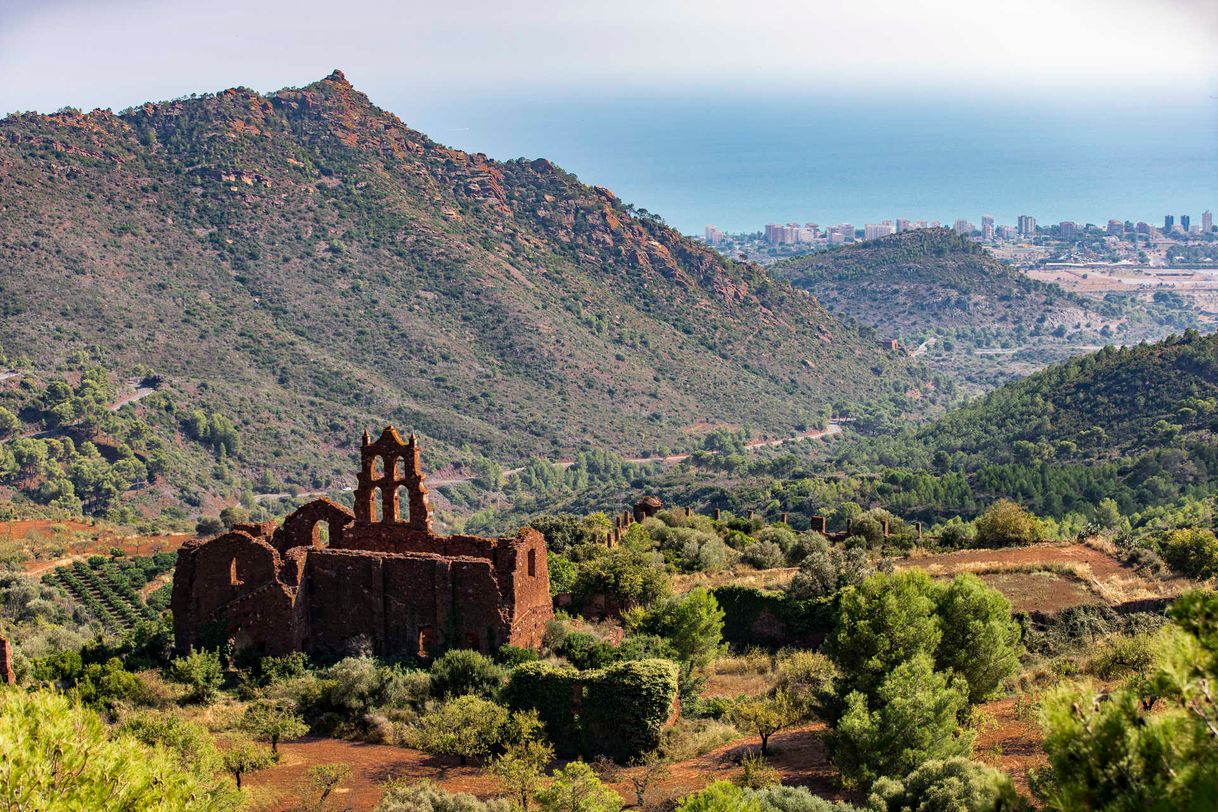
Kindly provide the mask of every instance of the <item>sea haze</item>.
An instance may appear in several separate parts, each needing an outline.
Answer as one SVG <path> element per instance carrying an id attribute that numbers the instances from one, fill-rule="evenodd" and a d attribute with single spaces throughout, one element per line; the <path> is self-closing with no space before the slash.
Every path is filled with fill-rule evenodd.
<path id="1" fill-rule="evenodd" d="M 863 223 L 897 218 L 953 220 L 965 216 L 976 224 L 984 212 L 1010 224 L 1024 212 L 1046 223 L 1062 220 L 1102 223 L 1111 217 L 1161 223 L 1164 214 L 1191 214 L 1196 222 L 1204 208 L 1218 208 L 1218 101 L 1201 92 L 1196 99 L 1148 99 L 1124 96 L 1118 91 L 1048 103 L 964 99 L 868 98 L 787 95 L 782 97 L 473 97 L 395 99 L 392 92 L 375 100 L 439 142 L 498 158 L 547 157 L 589 183 L 607 186 L 625 200 L 658 213 L 684 232 L 699 233 L 708 222 L 731 231 L 758 230 L 767 222 Z"/>

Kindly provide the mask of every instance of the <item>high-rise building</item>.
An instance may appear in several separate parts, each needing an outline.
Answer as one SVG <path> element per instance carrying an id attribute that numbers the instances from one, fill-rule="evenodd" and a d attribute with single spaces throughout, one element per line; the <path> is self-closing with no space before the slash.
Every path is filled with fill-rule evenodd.
<path id="1" fill-rule="evenodd" d="M 1138 221 L 1135 226 L 1135 233 L 1149 236 L 1151 228 L 1148 223 L 1142 221 Z"/>
<path id="2" fill-rule="evenodd" d="M 971 234 L 974 229 L 972 224 L 965 219 L 957 219 L 954 224 L 953 230 L 959 235 L 967 236 Z"/>
<path id="3" fill-rule="evenodd" d="M 1190 226 L 1191 220 L 1190 215 L 1185 214 L 1180 217 L 1181 228 L 1184 232 L 1188 232 L 1190 230 Z"/>
<path id="4" fill-rule="evenodd" d="M 908 219 L 898 218 L 895 224 L 895 229 L 897 233 L 911 230 L 913 226 L 912 222 Z"/>
<path id="5" fill-rule="evenodd" d="M 1175 223 L 1175 219 L 1173 215 L 1165 215 L 1164 222 L 1163 231 L 1167 233 L 1171 232 L 1174 228 Z"/>
<path id="6" fill-rule="evenodd" d="M 782 230 L 783 226 L 776 224 L 766 224 L 765 229 L 765 241 L 771 245 L 777 245 L 781 243 L 782 239 Z"/>
<path id="7" fill-rule="evenodd" d="M 1107 224 L 1107 234 L 1116 236 L 1123 235 L 1125 231 L 1125 225 L 1123 221 L 1114 219 L 1110 219 Z"/>
<path id="8" fill-rule="evenodd" d="M 871 240 L 890 235 L 894 233 L 894 227 L 891 220 L 885 220 L 878 224 L 866 224 L 864 228 L 864 240 Z"/>
<path id="9" fill-rule="evenodd" d="M 1036 219 L 1028 215 L 1021 215 L 1018 219 L 1018 228 L 1019 234 L 1025 237 L 1034 237 L 1036 234 Z"/>
<path id="10" fill-rule="evenodd" d="M 1006 241 L 1013 241 L 1018 237 L 1018 232 L 1016 228 L 1009 225 L 1001 225 L 997 227 L 997 233 L 999 238 Z"/>
<path id="11" fill-rule="evenodd" d="M 706 243 L 713 246 L 722 244 L 724 238 L 724 233 L 719 229 L 712 225 L 707 225 L 705 228 L 705 239 Z"/>
<path id="12" fill-rule="evenodd" d="M 986 214 L 981 217 L 981 225 L 982 237 L 984 241 L 989 242 L 993 241 L 994 237 L 994 216 Z"/>
<path id="13" fill-rule="evenodd" d="M 1077 226 L 1075 222 L 1071 221 L 1062 221 L 1059 225 L 1059 234 L 1062 239 L 1071 239 L 1075 237 L 1077 233 Z"/>
<path id="14" fill-rule="evenodd" d="M 1213 230 L 1213 216 L 1211 211 L 1207 210 L 1202 213 L 1201 219 L 1202 229 L 1202 233 L 1211 233 Z"/>

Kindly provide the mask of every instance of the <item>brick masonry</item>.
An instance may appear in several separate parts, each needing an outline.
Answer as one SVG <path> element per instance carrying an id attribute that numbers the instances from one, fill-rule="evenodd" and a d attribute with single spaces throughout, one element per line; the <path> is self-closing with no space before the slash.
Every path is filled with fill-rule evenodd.
<path id="1" fill-rule="evenodd" d="M 12 685 L 16 683 L 15 675 L 12 664 L 12 656 L 11 647 L 8 640 L 4 637 L 0 637 L 0 684 Z"/>
<path id="2" fill-rule="evenodd" d="M 364 433 L 353 511 L 323 498 L 300 507 L 277 528 L 273 523 L 238 525 L 214 539 L 188 541 L 179 552 L 172 599 L 176 644 L 181 651 L 203 642 L 230 641 L 236 646 L 276 655 L 298 650 L 316 654 L 344 655 L 368 649 L 377 654 L 429 657 L 449 648 L 472 648 L 488 653 L 506 644 L 537 649 L 552 612 L 544 537 L 529 527 L 512 537 L 445 536 L 434 534 L 416 437 L 404 441 L 391 425 L 374 441 Z"/>

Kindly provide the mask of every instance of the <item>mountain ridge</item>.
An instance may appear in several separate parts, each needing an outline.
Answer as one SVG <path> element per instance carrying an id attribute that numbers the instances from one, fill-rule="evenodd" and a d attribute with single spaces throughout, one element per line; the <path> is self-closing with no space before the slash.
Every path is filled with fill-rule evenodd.
<path id="1" fill-rule="evenodd" d="M 448 455 L 475 452 L 507 461 L 601 447 L 644 453 L 685 445 L 698 426 L 747 425 L 779 435 L 813 422 L 839 402 L 878 399 L 895 412 L 917 405 L 905 392 L 934 396 L 941 383 L 830 316 L 809 297 L 753 267 L 726 260 L 623 203 L 606 188 L 586 186 L 545 159 L 501 161 L 444 147 L 373 105 L 337 71 L 319 82 L 266 95 L 242 88 L 111 112 L 12 115 L 0 122 L 1 229 L 0 345 L 49 366 L 76 350 L 89 350 L 116 371 L 142 364 L 166 379 L 184 400 L 231 416 L 242 432 L 245 466 L 266 465 L 300 486 L 319 487 L 344 473 L 358 429 L 386 420 L 420 431 Z"/>

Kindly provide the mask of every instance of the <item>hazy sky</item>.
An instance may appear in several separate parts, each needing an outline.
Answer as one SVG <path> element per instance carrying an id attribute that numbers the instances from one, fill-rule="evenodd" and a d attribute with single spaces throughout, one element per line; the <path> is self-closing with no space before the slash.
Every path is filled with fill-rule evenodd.
<path id="1" fill-rule="evenodd" d="M 339 66 L 369 96 L 403 101 L 458 93 L 540 95 L 574 90 L 589 94 L 613 92 L 682 93 L 843 90 L 919 93 L 999 93 L 1019 97 L 1051 97 L 1080 92 L 1116 95 L 1140 88 L 1186 96 L 1218 94 L 1218 0 L 805 0 L 596 0 L 432 0 L 389 3 L 356 0 L 0 0 L 0 111 L 131 106 L 140 102 L 242 85 L 264 91 L 309 83 Z"/>

